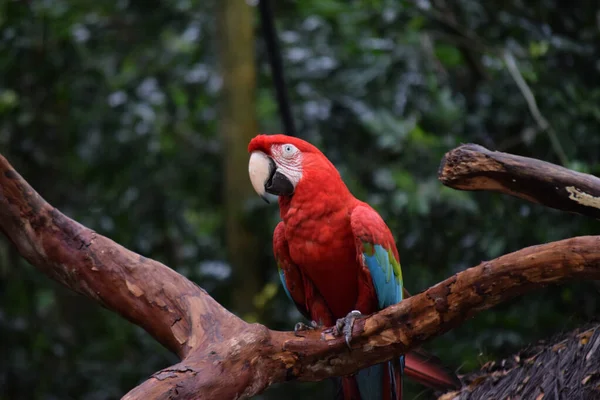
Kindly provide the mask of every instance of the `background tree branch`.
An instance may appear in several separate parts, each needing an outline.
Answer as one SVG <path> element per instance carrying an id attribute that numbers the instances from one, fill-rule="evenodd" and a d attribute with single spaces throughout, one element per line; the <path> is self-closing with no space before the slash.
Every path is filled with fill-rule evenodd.
<path id="1" fill-rule="evenodd" d="M 334 337 L 328 329 L 305 333 L 305 337 L 297 337 L 291 332 L 272 331 L 259 324 L 247 324 L 223 308 L 203 290 L 186 278 L 163 265 L 132 252 L 70 219 L 44 201 L 10 165 L 5 158 L 0 156 L 0 228 L 28 261 L 50 277 L 123 316 L 144 329 L 182 359 L 180 363 L 162 370 L 126 395 L 125 399 L 208 398 L 234 399 L 258 394 L 274 383 L 292 380 L 313 381 L 352 373 L 364 367 L 391 359 L 449 330 L 481 311 L 541 286 L 576 279 L 600 279 L 600 236 L 579 237 L 522 249 L 463 271 L 430 288 L 380 312 L 358 320 L 354 327 L 352 349 L 348 350 L 343 339 Z M 509 184 L 528 177 L 528 185 L 520 188 L 524 198 L 560 205 L 561 190 L 548 190 L 549 182 L 564 183 L 590 194 L 597 190 L 596 181 L 548 163 L 500 153 L 493 153 L 472 144 L 449 153 L 442 163 L 440 177 L 460 188 L 495 190 L 518 194 Z M 535 186 L 546 190 L 546 198 L 536 197 Z"/>
<path id="2" fill-rule="evenodd" d="M 573 171 L 557 165 L 539 160 L 490 150 L 475 144 L 466 144 L 452 150 L 444 156 L 439 169 L 439 179 L 445 185 L 455 189 L 462 190 L 477 191 L 482 190 L 499 192 L 507 194 L 563 211 L 577 213 L 595 218 L 600 218 L 600 179 L 592 175 Z"/>

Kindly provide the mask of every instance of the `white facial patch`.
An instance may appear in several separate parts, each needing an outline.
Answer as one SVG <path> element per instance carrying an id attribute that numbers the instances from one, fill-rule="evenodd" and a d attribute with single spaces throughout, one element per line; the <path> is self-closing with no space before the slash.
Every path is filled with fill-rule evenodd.
<path id="1" fill-rule="evenodd" d="M 297 149 L 293 144 L 284 144 L 282 145 L 273 145 L 271 152 L 273 155 L 274 162 L 276 163 L 278 171 L 287 177 L 295 188 L 302 177 L 302 152 Z"/>

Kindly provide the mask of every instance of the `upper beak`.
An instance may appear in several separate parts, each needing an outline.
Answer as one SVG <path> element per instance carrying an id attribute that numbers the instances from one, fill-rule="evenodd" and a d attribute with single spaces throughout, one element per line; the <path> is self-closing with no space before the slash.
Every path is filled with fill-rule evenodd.
<path id="1" fill-rule="evenodd" d="M 278 196 L 291 196 L 294 192 L 295 188 L 291 180 L 278 170 L 274 160 L 261 151 L 253 151 L 250 157 L 249 164 L 249 174 L 252 185 L 257 194 L 264 200 L 269 203 L 265 193 L 269 193 Z"/>
<path id="2" fill-rule="evenodd" d="M 276 169 L 276 166 L 273 160 L 264 153 L 259 151 L 255 151 L 251 153 L 249 164 L 249 175 L 252 186 L 259 196 L 268 203 L 269 202 L 265 194 L 266 190 L 265 186 L 268 181 L 272 179 Z"/>

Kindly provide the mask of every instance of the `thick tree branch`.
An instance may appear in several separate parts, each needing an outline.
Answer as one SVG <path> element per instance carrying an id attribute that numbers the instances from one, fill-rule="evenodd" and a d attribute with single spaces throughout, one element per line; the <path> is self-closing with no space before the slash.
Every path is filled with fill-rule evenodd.
<path id="1" fill-rule="evenodd" d="M 239 398 L 256 394 L 272 384 L 289 380 L 313 381 L 352 373 L 361 368 L 391 359 L 445 332 L 481 311 L 544 285 L 560 283 L 575 279 L 600 279 L 600 236 L 574 238 L 527 248 L 484 263 L 457 274 L 422 293 L 413 296 L 378 313 L 357 321 L 353 331 L 352 351 L 348 351 L 343 340 L 332 336 L 328 330 L 309 332 L 303 338 L 295 337 L 292 333 L 271 331 L 260 325 L 247 325 L 241 333 L 233 332 L 233 336 L 212 344 L 189 360 L 160 372 L 130 393 L 127 399 L 145 398 L 151 389 L 154 398 L 165 399 L 177 388 L 180 398 Z"/>
<path id="2" fill-rule="evenodd" d="M 543 285 L 577 279 L 600 279 L 600 236 L 580 237 L 528 248 L 483 263 L 460 273 L 379 313 L 359 319 L 353 329 L 352 351 L 348 350 L 343 339 L 333 337 L 329 330 L 318 330 L 297 338 L 293 333 L 272 331 L 259 324 L 247 324 L 227 311 L 195 284 L 161 264 L 142 257 L 97 234 L 65 216 L 45 202 L 11 167 L 0 155 L 0 228 L 29 262 L 55 280 L 115 311 L 147 330 L 150 334 L 181 357 L 182 361 L 157 373 L 126 395 L 125 399 L 231 399 L 248 397 L 259 393 L 274 383 L 290 380 L 314 381 L 348 374 L 370 365 L 391 359 L 452 328 L 478 312 Z M 472 180 L 470 189 L 483 189 L 489 186 L 484 179 L 485 186 L 477 188 Z"/>
<path id="3" fill-rule="evenodd" d="M 455 189 L 476 191 L 481 190 L 494 191 L 504 193 L 560 210 L 577 213 L 596 218 L 600 218 L 600 179 L 591 175 L 577 172 L 546 162 L 535 159 L 499 152 L 491 151 L 481 146 L 473 144 L 467 144 L 452 150 L 444 156 L 439 169 L 439 179 L 445 185 Z"/>
<path id="4" fill-rule="evenodd" d="M 4 157 L 0 156 L 0 228 L 12 242 L 23 257 L 50 277 L 71 289 L 96 301 L 105 307 L 120 314 L 131 322 L 142 327 L 166 347 L 180 356 L 185 357 L 191 349 L 204 345 L 205 339 L 211 341 L 222 330 L 229 329 L 227 322 L 235 320 L 233 316 L 219 305 L 199 287 L 168 267 L 130 251 L 107 238 L 94 232 L 66 216 L 46 202 L 10 165 Z"/>

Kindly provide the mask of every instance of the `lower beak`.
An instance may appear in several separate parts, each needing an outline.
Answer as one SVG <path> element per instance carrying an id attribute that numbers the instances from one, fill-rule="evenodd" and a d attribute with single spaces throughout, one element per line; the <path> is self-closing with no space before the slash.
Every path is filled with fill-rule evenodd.
<path id="1" fill-rule="evenodd" d="M 290 180 L 283 174 L 276 169 L 275 170 L 274 174 L 271 175 L 269 179 L 265 184 L 265 190 L 269 193 L 278 196 L 291 196 L 294 192 L 294 186 Z"/>

